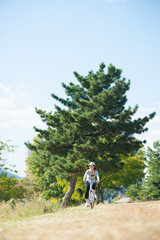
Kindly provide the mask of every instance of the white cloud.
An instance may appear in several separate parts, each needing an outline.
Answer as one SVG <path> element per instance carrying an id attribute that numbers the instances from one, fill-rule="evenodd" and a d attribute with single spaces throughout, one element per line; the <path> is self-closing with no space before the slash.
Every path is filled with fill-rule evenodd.
<path id="1" fill-rule="evenodd" d="M 34 106 L 31 103 L 31 101 L 25 92 L 20 90 L 11 89 L 11 88 L 0 83 L 0 128 L 4 128 L 18 126 L 22 128 L 29 128 L 34 126 L 35 125 L 42 126 L 43 124 L 41 120 L 37 114 L 36 114 Z"/>
<path id="2" fill-rule="evenodd" d="M 153 130 L 152 133 L 158 136 L 159 136 L 159 140 L 160 138 L 160 130 Z"/>

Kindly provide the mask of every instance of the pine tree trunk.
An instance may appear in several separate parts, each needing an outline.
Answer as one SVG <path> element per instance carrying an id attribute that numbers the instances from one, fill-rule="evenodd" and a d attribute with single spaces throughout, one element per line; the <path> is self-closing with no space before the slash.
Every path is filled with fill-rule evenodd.
<path id="1" fill-rule="evenodd" d="M 74 192 L 74 191 L 76 184 L 77 178 L 75 178 L 71 180 L 70 183 L 69 187 L 64 197 L 63 198 L 62 203 L 61 201 L 61 206 L 62 208 L 66 208 L 68 205 L 72 195 Z"/>

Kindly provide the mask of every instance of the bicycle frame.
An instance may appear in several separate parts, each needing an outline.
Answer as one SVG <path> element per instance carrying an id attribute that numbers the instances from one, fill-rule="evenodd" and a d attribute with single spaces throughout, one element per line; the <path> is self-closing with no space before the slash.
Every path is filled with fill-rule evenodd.
<path id="1" fill-rule="evenodd" d="M 97 182 L 94 181 L 89 181 L 90 185 L 89 194 L 89 206 L 92 210 L 94 207 L 94 190 L 92 188 L 93 184 Z"/>

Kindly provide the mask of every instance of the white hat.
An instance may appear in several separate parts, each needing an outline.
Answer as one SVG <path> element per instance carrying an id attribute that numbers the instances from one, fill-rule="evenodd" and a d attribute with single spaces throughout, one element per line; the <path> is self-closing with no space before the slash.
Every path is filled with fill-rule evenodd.
<path id="1" fill-rule="evenodd" d="M 94 162 L 90 162 L 88 166 L 95 166 L 95 163 Z"/>

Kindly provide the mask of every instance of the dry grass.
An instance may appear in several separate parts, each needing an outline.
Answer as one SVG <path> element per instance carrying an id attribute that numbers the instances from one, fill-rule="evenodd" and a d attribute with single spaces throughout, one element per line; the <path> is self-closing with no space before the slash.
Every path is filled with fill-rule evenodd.
<path id="1" fill-rule="evenodd" d="M 17 222 L 15 227 L 12 222 L 6 224 L 4 229 L 0 233 L 0 239 L 3 240 L 42 240 L 57 240 L 61 239 L 66 240 L 86 240 L 90 239 L 95 240 L 95 239 L 106 240 L 108 239 L 113 240 L 160 240 L 160 201 L 156 201 L 152 202 L 129 203 L 119 204 L 101 204 L 97 206 L 92 210 L 88 209 L 83 206 L 58 210 L 55 214 L 42 215 L 26 221 L 21 222 Z"/>
<path id="2" fill-rule="evenodd" d="M 53 212 L 54 208 L 54 206 L 51 201 L 46 201 L 45 199 L 38 197 L 29 201 L 23 202 L 25 203 L 14 201 L 14 202 L 1 202 L 0 205 L 0 226 L 4 225 L 5 222 L 12 221 L 23 220 L 30 217 L 45 214 L 43 213 Z M 15 205 L 13 203 L 15 202 Z"/>

